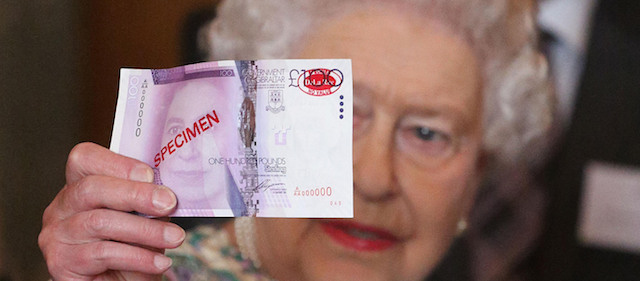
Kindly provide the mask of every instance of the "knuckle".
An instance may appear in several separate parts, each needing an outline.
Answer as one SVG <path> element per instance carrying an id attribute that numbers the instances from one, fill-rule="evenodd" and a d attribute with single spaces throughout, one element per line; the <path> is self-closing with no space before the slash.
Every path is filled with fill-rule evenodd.
<path id="1" fill-rule="evenodd" d="M 53 276 L 55 276 L 59 274 L 59 272 L 61 272 L 63 267 L 61 266 L 57 260 L 58 259 L 52 258 L 47 258 L 45 255 L 45 259 L 46 265 L 50 274 Z"/>
<path id="2" fill-rule="evenodd" d="M 58 255 L 60 252 L 60 247 L 66 245 L 59 239 L 60 235 L 57 235 L 61 228 L 59 224 L 54 224 L 42 229 L 38 236 L 38 245 L 42 252 L 44 257 L 48 260 L 48 257 Z"/>
<path id="3" fill-rule="evenodd" d="M 106 243 L 93 243 L 93 245 L 89 253 L 92 257 L 92 259 L 98 261 L 102 261 L 106 259 L 107 255 L 107 248 L 105 244 Z"/>
<path id="4" fill-rule="evenodd" d="M 141 270 L 148 271 L 152 271 L 157 270 L 153 264 L 153 258 L 155 254 L 146 249 L 138 249 L 129 253 L 127 258 L 127 262 L 133 266 Z"/>
<path id="5" fill-rule="evenodd" d="M 91 261 L 92 264 L 96 265 L 100 265 L 101 267 L 105 267 L 111 257 L 112 252 L 110 248 L 110 243 L 106 241 L 102 241 L 100 242 L 92 243 L 90 247 L 87 247 L 85 254 L 87 258 L 86 261 Z"/>
<path id="6" fill-rule="evenodd" d="M 42 219 L 42 224 L 43 228 L 49 224 L 59 220 L 61 217 L 63 212 L 60 207 L 65 205 L 66 198 L 68 187 L 66 184 L 62 189 L 56 196 L 52 202 L 47 206 L 43 212 Z"/>
<path id="7" fill-rule="evenodd" d="M 52 207 L 53 209 L 52 204 L 49 204 L 45 209 L 43 213 L 42 219 L 42 223 L 43 229 L 52 221 L 53 216 L 51 213 L 53 212 Z"/>
<path id="8" fill-rule="evenodd" d="M 85 154 L 89 151 L 92 144 L 88 143 L 79 143 L 72 148 L 68 156 L 67 163 L 67 168 L 76 166 L 79 163 L 81 163 L 84 154 Z"/>
<path id="9" fill-rule="evenodd" d="M 83 221 L 84 229 L 90 236 L 103 236 L 100 234 L 104 234 L 105 230 L 110 228 L 112 222 L 105 212 L 99 210 L 91 211 Z"/>
<path id="10" fill-rule="evenodd" d="M 129 198 L 130 202 L 134 202 L 135 204 L 140 205 L 144 204 L 147 202 L 151 202 L 152 192 L 151 188 L 147 188 L 148 186 L 147 184 L 139 183 L 134 183 L 132 187 L 133 188 L 128 189 L 129 192 L 127 194 Z"/>
<path id="11" fill-rule="evenodd" d="M 97 181 L 95 176 L 88 176 L 81 179 L 75 184 L 73 185 L 72 192 L 72 199 L 79 204 L 84 205 L 91 205 L 91 203 L 94 203 L 94 194 L 96 190 Z"/>
<path id="12" fill-rule="evenodd" d="M 47 229 L 42 229 L 38 236 L 38 245 L 39 247 L 43 253 L 44 254 L 46 250 L 50 239 L 49 240 L 49 235 Z"/>
<path id="13" fill-rule="evenodd" d="M 90 197 L 93 191 L 93 187 L 95 186 L 95 177 L 93 176 L 88 176 L 79 180 L 75 185 L 75 192 L 76 198 L 80 199 L 84 199 L 85 198 Z"/>
<path id="14" fill-rule="evenodd" d="M 64 255 L 64 251 L 60 247 L 56 245 L 51 245 L 44 250 L 43 251 L 43 256 L 45 260 L 47 267 L 49 271 L 52 275 L 57 275 L 57 273 L 63 272 L 65 267 L 64 261 L 68 260 Z"/>
<path id="15" fill-rule="evenodd" d="M 161 225 L 156 224 L 153 220 L 147 219 L 148 220 L 144 220 L 144 221 L 140 227 L 139 231 L 143 236 L 141 237 L 145 237 L 162 238 L 162 234 L 164 227 Z"/>
<path id="16" fill-rule="evenodd" d="M 75 273 L 82 275 L 94 275 L 99 274 L 107 270 L 103 258 L 96 259 L 96 257 L 103 257 L 106 250 L 106 247 L 103 242 L 94 242 L 75 247 L 71 250 L 73 254 L 69 257 L 70 259 L 69 265 Z"/>

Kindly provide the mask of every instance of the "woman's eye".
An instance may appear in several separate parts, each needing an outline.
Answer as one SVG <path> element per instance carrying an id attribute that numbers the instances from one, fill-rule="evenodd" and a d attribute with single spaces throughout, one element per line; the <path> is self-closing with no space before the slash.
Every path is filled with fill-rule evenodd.
<path id="1" fill-rule="evenodd" d="M 433 140 L 438 137 L 438 133 L 435 131 L 429 128 L 423 127 L 418 127 L 414 129 L 416 137 L 417 137 L 425 141 L 429 141 Z"/>
<path id="2" fill-rule="evenodd" d="M 417 126 L 413 127 L 409 127 L 401 130 L 399 143 L 400 149 L 418 161 L 427 164 L 432 162 L 436 159 L 445 158 L 450 155 L 453 150 L 453 142 L 450 135 L 440 130 L 425 126 Z"/>
<path id="3" fill-rule="evenodd" d="M 432 142 L 448 142 L 450 137 L 446 134 L 437 130 L 427 127 L 417 127 L 413 129 L 415 137 L 423 141 Z"/>
<path id="4" fill-rule="evenodd" d="M 179 132 L 180 134 L 180 127 L 178 126 L 171 126 L 167 131 L 168 134 L 172 136 L 177 135 Z"/>

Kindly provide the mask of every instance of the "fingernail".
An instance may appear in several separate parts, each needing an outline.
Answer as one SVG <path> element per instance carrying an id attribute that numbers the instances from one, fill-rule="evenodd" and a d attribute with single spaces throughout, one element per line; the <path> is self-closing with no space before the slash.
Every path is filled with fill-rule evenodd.
<path id="1" fill-rule="evenodd" d="M 138 181 L 143 182 L 149 182 L 149 183 L 153 182 L 154 173 L 153 172 L 151 168 L 145 165 L 139 165 L 131 170 L 129 177 L 130 180 Z"/>
<path id="2" fill-rule="evenodd" d="M 172 264 L 172 260 L 169 258 L 163 255 L 156 255 L 154 258 L 154 265 L 159 269 L 164 270 L 168 268 Z"/>
<path id="3" fill-rule="evenodd" d="M 154 190 L 152 197 L 153 206 L 162 211 L 167 210 L 173 208 L 176 204 L 176 199 L 172 192 L 166 187 L 160 186 Z"/>
<path id="4" fill-rule="evenodd" d="M 168 243 L 176 243 L 180 242 L 184 239 L 185 233 L 181 228 L 173 226 L 169 226 L 164 228 L 164 240 Z"/>

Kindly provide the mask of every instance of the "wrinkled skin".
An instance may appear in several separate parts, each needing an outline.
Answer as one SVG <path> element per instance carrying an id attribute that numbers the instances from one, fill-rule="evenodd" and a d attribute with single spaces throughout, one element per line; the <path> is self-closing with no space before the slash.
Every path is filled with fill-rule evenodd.
<path id="1" fill-rule="evenodd" d="M 168 269 L 171 263 L 170 259 L 162 254 L 163 249 L 178 247 L 184 239 L 185 233 L 180 227 L 167 221 L 145 218 L 128 212 L 135 211 L 159 217 L 167 216 L 176 208 L 176 196 L 167 188 L 151 184 L 153 173 L 150 167 L 139 161 L 116 154 L 107 149 L 91 143 L 84 143 L 76 146 L 69 155 L 66 170 L 66 183 L 64 187 L 44 212 L 42 230 L 39 236 L 39 244 L 43 253 L 53 280 L 161 280 L 160 274 Z"/>

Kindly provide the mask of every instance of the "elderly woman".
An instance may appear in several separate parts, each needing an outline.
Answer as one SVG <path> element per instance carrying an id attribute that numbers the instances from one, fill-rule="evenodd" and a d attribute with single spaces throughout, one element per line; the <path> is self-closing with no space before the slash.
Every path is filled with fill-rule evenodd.
<path id="1" fill-rule="evenodd" d="M 164 273 L 169 280 L 268 280 L 421 280 L 430 274 L 465 225 L 479 186 L 488 175 L 498 179 L 503 168 L 530 161 L 541 149 L 540 140 L 549 124 L 551 99 L 546 90 L 546 64 L 537 53 L 531 1 L 514 0 L 336 1 L 241 1 L 225 1 L 210 29 L 210 46 L 212 59 L 301 58 L 352 58 L 354 80 L 354 220 L 238 218 L 218 229 L 205 225 L 186 236 L 183 230 L 171 223 L 132 215 L 131 210 L 162 217 L 171 214 L 177 200 L 169 188 L 151 185 L 152 171 L 144 163 L 115 154 L 93 144 L 80 144 L 70 152 L 66 175 L 67 183 L 45 212 L 39 241 L 54 280 L 154 280 Z M 162 254 L 163 249 L 180 247 L 167 253 L 173 260 Z"/>

